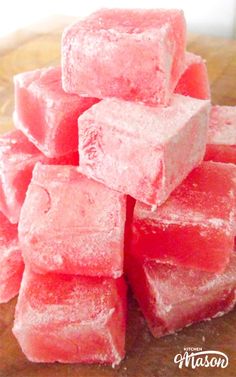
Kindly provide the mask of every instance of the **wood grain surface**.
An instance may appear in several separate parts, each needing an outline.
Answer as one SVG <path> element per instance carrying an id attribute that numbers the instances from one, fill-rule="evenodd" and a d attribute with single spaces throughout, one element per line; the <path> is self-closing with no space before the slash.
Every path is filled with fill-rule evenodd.
<path id="1" fill-rule="evenodd" d="M 102 366 L 46 364 L 33 364 L 26 360 L 11 332 L 14 310 L 16 299 L 7 304 L 0 305 L 0 377 L 176 377 L 198 376 L 203 377 L 236 377 L 236 311 L 230 313 L 224 317 L 207 322 L 198 324 L 185 329 L 181 333 L 160 339 L 154 339 L 150 334 L 134 299 L 130 298 L 129 303 L 128 328 L 126 347 L 127 351 L 127 358 L 116 368 Z M 62 28 L 73 20 L 62 17 L 56 17 L 51 20 L 37 25 L 30 29 L 20 31 L 0 41 L 0 133 L 4 132 L 12 128 L 12 121 L 11 117 L 14 103 L 13 95 L 12 76 L 17 73 L 22 71 L 46 66 L 60 64 L 60 41 Z M 236 105 L 236 41 L 227 40 L 195 35 L 190 35 L 188 39 L 188 50 L 201 55 L 206 59 L 211 86 L 213 103 L 225 105 Z M 181 370 L 172 362 L 175 354 L 183 352 L 184 347 L 201 347 L 205 350 L 216 350 L 227 353 L 229 360 L 229 365 L 226 369 L 206 368 L 191 369 L 187 368 Z"/>

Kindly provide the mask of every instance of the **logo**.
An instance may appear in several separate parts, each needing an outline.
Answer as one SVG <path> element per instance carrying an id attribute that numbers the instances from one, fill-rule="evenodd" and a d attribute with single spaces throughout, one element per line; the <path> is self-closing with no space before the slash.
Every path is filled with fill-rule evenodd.
<path id="1" fill-rule="evenodd" d="M 228 356 L 224 353 L 219 351 L 213 350 L 207 350 L 203 351 L 202 348 L 184 348 L 185 353 L 176 354 L 174 358 L 174 363 L 177 364 L 180 369 L 184 368 L 183 367 L 195 369 L 199 367 L 212 368 L 220 368 L 224 369 L 228 366 L 229 362 Z"/>

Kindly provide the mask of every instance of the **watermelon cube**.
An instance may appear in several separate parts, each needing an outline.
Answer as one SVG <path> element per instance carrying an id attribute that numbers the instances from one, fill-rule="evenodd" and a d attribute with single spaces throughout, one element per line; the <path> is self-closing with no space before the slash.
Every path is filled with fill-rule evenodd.
<path id="1" fill-rule="evenodd" d="M 208 136 L 208 140 L 205 158 L 205 160 L 210 160 L 219 162 L 232 163 L 236 164 L 236 106 L 212 106 L 210 117 Z"/>
<path id="2" fill-rule="evenodd" d="M 31 179 L 33 167 L 38 161 L 50 164 L 69 164 L 78 165 L 78 153 L 75 152 L 53 159 L 46 158 L 32 143 L 31 144 L 21 131 L 15 130 L 0 136 L 0 209 L 12 223 L 18 223 L 21 208 L 24 201 L 26 192 Z"/>
<path id="3" fill-rule="evenodd" d="M 204 60 L 199 56 L 192 53 L 187 52 L 185 55 L 185 64 L 183 72 L 179 80 L 175 89 L 175 92 L 184 95 L 190 96 L 195 98 L 204 99 L 210 99 L 210 90 L 206 65 Z"/>
<path id="4" fill-rule="evenodd" d="M 210 162 L 205 162 L 200 166 L 192 171 L 182 184 L 172 193 L 166 202 L 155 211 L 151 211 L 149 207 L 139 202 L 135 204 L 132 228 L 133 232 L 130 253 L 143 259 L 150 258 L 176 265 L 213 272 L 225 270 L 233 251 L 234 243 L 234 237 L 236 233 L 236 165 Z"/>
<path id="5" fill-rule="evenodd" d="M 108 276 L 116 278 L 122 275 L 123 271 L 124 230 L 126 214 L 126 196 L 118 192 L 112 190 L 101 184 L 89 179 L 78 172 L 76 167 L 68 166 L 50 166 L 37 164 L 34 170 L 33 175 L 21 213 L 19 224 L 19 237 L 25 263 L 37 272 L 53 271 L 59 273 L 93 276 Z"/>
<path id="6" fill-rule="evenodd" d="M 123 192 L 142 202 L 155 206 L 163 203 L 168 197 L 172 190 L 176 188 L 192 169 L 202 161 L 205 151 L 207 133 L 209 102 L 174 94 L 170 107 L 152 107 L 142 104 L 113 98 L 103 100 L 82 114 L 79 118 L 79 136 L 80 172 L 118 191 Z"/>
<path id="7" fill-rule="evenodd" d="M 187 269 L 181 266 L 174 266 L 170 264 L 152 260 L 147 260 L 142 263 L 140 259 L 130 259 L 127 265 L 128 278 L 136 298 L 147 321 L 150 330 L 155 337 L 159 337 L 176 332 L 193 323 L 221 316 L 233 309 L 236 303 L 236 254 L 234 253 L 231 258 L 229 263 L 224 272 L 216 273 L 201 271 L 193 269 Z"/>
<path id="8" fill-rule="evenodd" d="M 118 97 L 126 100 L 139 101 L 151 104 L 167 104 L 181 74 L 183 67 L 186 38 L 186 27 L 183 12 L 179 10 L 172 10 L 154 9 L 150 10 L 132 9 L 103 9 L 76 23 L 65 30 L 62 41 L 62 80 L 64 91 L 90 97 L 104 98 L 109 97 Z"/>
<path id="9" fill-rule="evenodd" d="M 21 252 L 19 246 L 18 242 L 18 238 L 17 225 L 10 223 L 4 215 L 0 211 L 0 303 L 5 303 L 18 294 L 23 273 L 24 265 Z"/>
<path id="10" fill-rule="evenodd" d="M 82 98 L 76 95 L 65 93 L 62 88 L 61 83 L 61 67 L 50 67 L 22 73 L 19 74 L 14 77 L 15 91 L 15 110 L 13 118 L 16 127 L 22 131 L 28 138 L 42 153 L 51 158 L 70 153 L 78 149 L 78 142 L 77 119 L 80 114 L 99 100 L 92 98 Z"/>
<path id="11" fill-rule="evenodd" d="M 16 309 L 13 331 L 24 353 L 29 360 L 35 362 L 50 362 L 75 363 L 79 362 L 94 363 L 107 363 L 115 365 L 120 363 L 124 356 L 126 317 L 126 286 L 123 278 L 116 279 L 67 275 L 49 273 L 44 275 L 34 273 L 27 268 L 24 273 Z"/>

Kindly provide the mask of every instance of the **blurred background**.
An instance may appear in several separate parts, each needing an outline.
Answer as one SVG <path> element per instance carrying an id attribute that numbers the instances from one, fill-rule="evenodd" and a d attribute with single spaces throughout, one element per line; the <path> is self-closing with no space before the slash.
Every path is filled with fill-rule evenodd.
<path id="1" fill-rule="evenodd" d="M 0 38 L 10 33 L 25 27 L 37 24 L 42 19 L 49 19 L 53 16 L 69 16 L 82 17 L 101 7 L 137 7 L 144 8 L 160 7 L 169 8 L 182 8 L 185 12 L 189 31 L 197 33 L 216 36 L 220 36 L 228 38 L 236 38 L 236 1 L 234 0 L 148 0 L 98 0 L 94 1 L 88 0 L 42 0 L 38 1 L 30 0 L 6 0 L 0 14 Z"/>

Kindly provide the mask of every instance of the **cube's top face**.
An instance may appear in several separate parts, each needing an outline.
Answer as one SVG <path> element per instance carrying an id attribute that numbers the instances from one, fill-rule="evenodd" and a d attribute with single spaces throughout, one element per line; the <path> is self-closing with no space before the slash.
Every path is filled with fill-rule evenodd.
<path id="1" fill-rule="evenodd" d="M 140 9 L 102 9 L 94 13 L 84 20 L 77 24 L 82 26 L 90 31 L 94 31 L 105 30 L 112 32 L 124 33 L 136 35 L 156 28 L 160 28 L 169 22 L 174 23 L 179 21 L 176 21 L 180 19 L 184 20 L 184 16 L 182 10 L 175 10 L 153 9 L 148 10 Z"/>
<path id="2" fill-rule="evenodd" d="M 28 317 L 29 323 L 32 319 L 30 314 L 33 313 L 34 317 L 33 321 L 35 322 L 35 316 L 37 316 L 37 324 L 66 323 L 76 321 L 83 321 L 87 322 L 95 320 L 108 320 L 114 311 L 119 300 L 125 297 L 125 285 L 123 279 L 119 279 L 88 277 L 50 273 L 48 274 L 36 274 L 26 269 L 23 279 L 23 286 L 20 295 L 18 310 L 20 310 L 24 318 Z"/>
<path id="3" fill-rule="evenodd" d="M 103 130 L 110 129 L 111 125 L 116 132 L 149 142 L 150 146 L 157 146 L 165 143 L 177 134 L 196 113 L 209 107 L 209 102 L 175 94 L 169 107 L 157 107 L 147 106 L 143 104 L 113 98 L 102 100 L 87 111 L 79 119 L 79 124 L 92 122 L 96 125 L 102 125 Z"/>
<path id="4" fill-rule="evenodd" d="M 183 267 L 171 265 L 167 263 L 160 263 L 157 261 L 146 261 L 144 265 L 144 269 L 147 281 L 153 292 L 156 292 L 157 299 L 162 303 L 164 308 L 168 309 L 168 305 L 172 305 L 175 303 L 179 303 L 188 300 L 192 300 L 195 295 L 198 296 L 209 293 L 212 290 L 225 287 L 236 284 L 236 256 L 233 254 L 229 263 L 225 271 L 221 273 L 214 273 L 192 269 L 187 269 Z"/>
<path id="5" fill-rule="evenodd" d="M 72 166 L 52 166 L 37 164 L 34 170 L 32 180 L 28 190 L 27 197 L 22 210 L 22 214 L 20 222 L 20 229 L 29 227 L 33 233 L 39 234 L 44 233 L 46 229 L 53 229 L 58 231 L 62 234 L 72 234 L 77 231 L 86 233 L 91 232 L 102 231 L 107 232 L 115 227 L 122 228 L 125 218 L 125 212 L 126 200 L 124 195 L 110 189 L 105 186 L 90 179 L 79 173 L 77 168 Z M 45 237 L 49 236 L 47 231 Z"/>
<path id="6" fill-rule="evenodd" d="M 208 144 L 231 145 L 236 145 L 236 106 L 220 106 L 212 106 L 210 117 L 208 136 Z"/>
<path id="7" fill-rule="evenodd" d="M 15 85 L 19 88 L 25 89 L 33 94 L 39 98 L 42 98 L 48 104 L 49 108 L 55 106 L 56 101 L 65 103 L 65 101 L 69 103 L 74 101 L 78 101 L 80 97 L 74 94 L 69 94 L 65 92 L 62 88 L 61 75 L 61 67 L 48 67 L 50 68 L 36 69 L 38 70 L 24 72 L 16 75 L 14 78 Z M 50 104 L 50 100 L 52 101 Z"/>
<path id="8" fill-rule="evenodd" d="M 136 203 L 134 217 L 138 219 L 149 219 L 150 221 L 165 222 L 176 224 L 202 224 L 203 227 L 208 225 L 217 228 L 234 226 L 235 216 L 236 184 L 236 166 L 232 164 L 228 164 L 209 162 L 203 162 L 198 168 L 194 169 L 179 187 L 174 191 L 163 205 L 153 212 L 148 207 L 141 203 Z"/>
<path id="9" fill-rule="evenodd" d="M 1 248 L 3 248 L 3 249 L 13 243 L 14 245 L 17 241 L 18 243 L 18 233 L 17 224 L 11 224 L 7 218 L 0 212 L 0 261 L 1 259 Z"/>
<path id="10" fill-rule="evenodd" d="M 20 164 L 30 160 L 36 157 L 36 158 L 41 154 L 35 146 L 31 143 L 28 140 L 21 131 L 15 130 L 7 133 L 1 136 L 0 137 L 0 172 L 6 171 L 6 172 L 12 169 L 16 169 Z"/>

